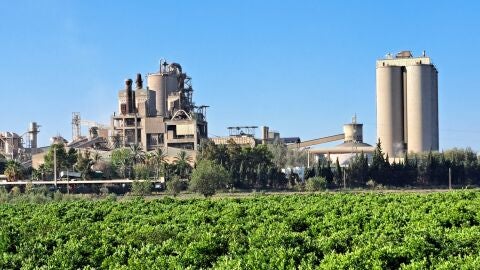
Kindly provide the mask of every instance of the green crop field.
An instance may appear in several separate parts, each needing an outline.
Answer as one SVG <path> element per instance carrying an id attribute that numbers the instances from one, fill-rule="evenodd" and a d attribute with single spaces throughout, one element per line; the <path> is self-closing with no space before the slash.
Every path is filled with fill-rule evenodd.
<path id="1" fill-rule="evenodd" d="M 244 198 L 196 199 L 179 200 L 167 198 L 156 200 L 137 199 L 118 201 L 110 200 L 33 203 L 5 203 L 0 205 L 0 269 L 194 269 L 205 268 L 228 269 L 406 269 L 478 269 L 480 264 L 480 192 L 457 192 L 423 194 L 409 193 L 320 194 L 312 195 L 261 195 Z"/>

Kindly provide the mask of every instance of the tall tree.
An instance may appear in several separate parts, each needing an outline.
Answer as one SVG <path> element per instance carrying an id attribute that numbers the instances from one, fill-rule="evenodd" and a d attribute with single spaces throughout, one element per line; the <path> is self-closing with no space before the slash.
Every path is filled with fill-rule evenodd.
<path id="1" fill-rule="evenodd" d="M 81 173 L 81 176 L 84 180 L 90 178 L 91 168 L 95 162 L 94 161 L 91 156 L 91 154 L 87 149 L 84 153 L 80 152 L 79 152 L 77 157 L 77 161 L 74 167 L 77 171 Z"/>
<path id="2" fill-rule="evenodd" d="M 275 166 L 279 168 L 284 168 L 286 167 L 287 159 L 287 148 L 286 144 L 281 141 L 277 139 L 275 139 L 272 144 L 268 144 L 268 148 L 272 154 L 272 161 Z"/>
<path id="3" fill-rule="evenodd" d="M 71 148 L 67 151 L 64 144 L 60 143 L 61 144 L 52 144 L 44 158 L 44 163 L 47 170 L 53 172 L 54 166 L 54 160 L 56 155 L 57 171 L 71 169 L 77 161 L 77 152 L 75 149 Z"/>
<path id="4" fill-rule="evenodd" d="M 155 173 L 156 179 L 159 179 L 160 177 L 160 173 L 161 171 L 164 175 L 165 173 L 166 155 L 164 152 L 162 148 L 156 148 L 152 153 L 152 158 L 155 168 Z"/>
<path id="5" fill-rule="evenodd" d="M 370 177 L 376 182 L 386 184 L 387 179 L 386 176 L 386 162 L 387 162 L 384 156 L 384 154 L 382 150 L 381 143 L 380 139 L 378 139 L 375 150 L 372 156 L 372 161 L 370 167 Z"/>
<path id="6" fill-rule="evenodd" d="M 176 167 L 176 173 L 182 178 L 187 178 L 190 173 L 192 168 L 190 164 L 191 162 L 192 164 L 192 157 L 188 155 L 186 151 L 180 151 L 175 158 L 175 162 L 174 163 Z"/>
<path id="7" fill-rule="evenodd" d="M 111 158 L 112 165 L 116 171 L 119 176 L 123 178 L 131 177 L 131 173 L 133 164 L 132 159 L 133 161 L 132 154 L 130 148 L 120 148 L 112 151 Z"/>
<path id="8" fill-rule="evenodd" d="M 6 164 L 6 167 L 4 173 L 7 178 L 7 181 L 14 181 L 21 180 L 23 177 L 23 169 L 21 165 L 18 161 L 14 160 L 8 160 Z"/>

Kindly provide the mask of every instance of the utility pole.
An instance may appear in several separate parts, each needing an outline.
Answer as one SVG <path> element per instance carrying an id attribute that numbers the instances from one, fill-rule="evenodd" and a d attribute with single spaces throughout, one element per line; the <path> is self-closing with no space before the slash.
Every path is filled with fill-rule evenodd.
<path id="1" fill-rule="evenodd" d="M 67 194 L 70 194 L 69 189 L 69 169 L 67 166 Z"/>
<path id="2" fill-rule="evenodd" d="M 307 168 L 310 168 L 310 148 L 308 147 L 306 148 L 307 152 Z"/>
<path id="3" fill-rule="evenodd" d="M 55 191 L 57 188 L 57 168 L 56 153 L 56 149 L 57 151 L 55 144 L 54 147 L 54 181 Z"/>
<path id="4" fill-rule="evenodd" d="M 449 190 L 453 189 L 452 188 L 451 184 L 452 186 L 452 172 L 450 167 L 448 173 L 449 171 Z"/>

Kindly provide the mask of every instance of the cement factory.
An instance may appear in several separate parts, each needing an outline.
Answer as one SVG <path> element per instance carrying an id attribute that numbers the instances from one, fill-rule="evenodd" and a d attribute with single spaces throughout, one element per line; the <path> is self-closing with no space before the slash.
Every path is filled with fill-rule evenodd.
<path id="1" fill-rule="evenodd" d="M 173 157 L 180 151 L 186 151 L 194 158 L 202 140 L 210 139 L 217 144 L 225 144 L 232 140 L 239 145 L 248 146 L 271 143 L 280 140 L 292 149 L 308 149 L 312 155 L 323 155 L 332 159 L 339 158 L 343 164 L 356 153 L 371 153 L 376 149 L 371 145 L 363 142 L 363 125 L 354 117 L 350 123 L 344 125 L 342 133 L 325 136 L 315 139 L 303 141 L 298 137 L 282 138 L 279 132 L 270 130 L 269 127 L 261 127 L 261 138 L 255 138 L 256 126 L 229 127 L 229 136 L 209 138 L 206 111 L 208 106 L 195 104 L 193 100 L 193 90 L 191 79 L 178 63 L 169 63 L 162 59 L 158 72 L 146 74 L 146 86 L 141 74 L 137 74 L 134 83 L 132 79 L 126 79 L 123 87 L 118 93 L 118 111 L 113 113 L 109 124 L 101 124 L 81 118 L 80 113 L 72 112 L 72 140 L 68 141 L 58 136 L 54 140 L 65 142 L 67 147 L 78 149 L 94 149 L 107 155 L 111 150 L 136 144 L 146 151 L 163 148 L 169 157 Z M 438 71 L 424 51 L 421 57 L 414 57 L 410 51 L 403 51 L 395 55 L 389 54 L 384 58 L 376 61 L 376 98 L 377 138 L 381 141 L 383 150 L 391 158 L 400 158 L 407 152 L 435 151 L 439 149 L 438 104 Z M 48 147 L 38 148 L 37 137 L 40 125 L 33 121 L 26 132 L 21 135 L 11 132 L 0 132 L 0 153 L 6 157 L 23 161 L 35 168 L 41 163 Z M 342 140 L 342 144 L 332 147 L 311 149 L 309 147 Z M 86 125 L 89 129 L 89 136 L 82 136 L 82 129 Z"/>

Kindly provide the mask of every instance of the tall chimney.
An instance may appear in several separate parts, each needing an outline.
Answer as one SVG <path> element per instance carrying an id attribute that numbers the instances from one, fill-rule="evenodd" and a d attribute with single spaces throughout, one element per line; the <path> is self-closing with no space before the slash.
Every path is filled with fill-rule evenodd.
<path id="1" fill-rule="evenodd" d="M 132 81 L 131 79 L 126 79 L 128 80 L 125 80 L 126 100 L 126 113 L 128 114 L 133 112 L 132 103 L 133 105 L 132 99 L 133 101 Z"/>
<path id="2" fill-rule="evenodd" d="M 137 73 L 136 82 L 135 80 L 136 84 L 136 89 L 142 89 L 143 87 L 143 82 L 142 77 L 140 73 Z"/>

